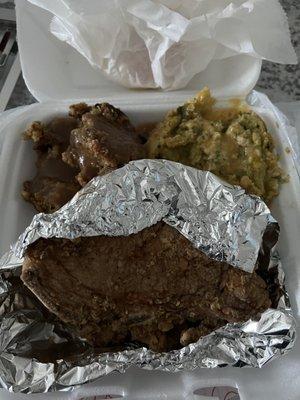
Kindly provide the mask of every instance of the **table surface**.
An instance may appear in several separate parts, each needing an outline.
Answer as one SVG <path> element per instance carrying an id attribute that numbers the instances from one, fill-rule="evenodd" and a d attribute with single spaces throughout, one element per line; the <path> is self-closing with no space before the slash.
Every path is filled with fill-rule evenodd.
<path id="1" fill-rule="evenodd" d="M 261 76 L 257 84 L 256 89 L 261 91 L 267 94 L 273 102 L 286 102 L 300 100 L 300 69 L 299 65 L 281 65 L 266 61 L 264 61 L 263 64 Z M 292 40 L 294 46 L 299 60 L 300 62 L 300 0 L 281 0 L 281 3 L 288 17 L 291 32 Z M 26 87 L 26 86 L 21 75 L 17 82 L 7 106 L 7 108 L 11 108 L 36 102 L 35 98 L 30 93 Z"/>

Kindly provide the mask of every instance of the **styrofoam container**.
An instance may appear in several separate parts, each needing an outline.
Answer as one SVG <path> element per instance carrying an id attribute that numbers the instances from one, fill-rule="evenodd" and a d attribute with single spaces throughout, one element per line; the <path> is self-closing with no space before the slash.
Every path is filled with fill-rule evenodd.
<path id="1" fill-rule="evenodd" d="M 182 103 L 203 86 L 208 84 L 213 90 L 213 94 L 219 98 L 245 97 L 255 85 L 260 73 L 261 61 L 245 56 L 240 56 L 217 63 L 193 80 L 185 90 L 167 93 L 151 90 L 127 90 L 109 81 L 89 65 L 85 59 L 69 46 L 59 41 L 49 33 L 50 14 L 34 6 L 25 0 L 16 0 L 17 23 L 19 48 L 24 77 L 30 91 L 42 102 L 16 111 L 0 122 L 0 254 L 2 254 L 24 229 L 30 221 L 34 213 L 32 206 L 21 199 L 20 192 L 23 181 L 32 177 L 35 171 L 35 155 L 32 149 L 32 144 L 21 140 L 21 134 L 33 120 L 47 121 L 55 116 L 67 113 L 68 105 L 80 100 L 91 104 L 103 100 L 110 102 L 127 113 L 134 124 L 159 121 L 168 110 Z M 118 395 L 128 400 L 146 400 L 163 399 L 170 400 L 195 399 L 201 400 L 200 396 L 193 394 L 198 388 L 220 386 L 237 386 L 241 400 L 298 400 L 300 396 L 300 381 L 298 377 L 300 369 L 300 344 L 298 340 L 292 351 L 287 355 L 271 362 L 261 369 L 247 368 L 237 368 L 199 369 L 192 372 L 169 373 L 131 369 L 124 374 L 115 373 L 83 386 L 71 393 L 49 393 L 42 395 L 28 396 L 35 399 L 79 399 L 83 397 L 102 396 L 109 394 Z M 291 154 L 285 150 L 291 145 L 271 110 L 254 109 L 262 116 L 274 137 L 283 168 L 290 176 L 290 182 L 282 185 L 280 196 L 273 202 L 272 209 L 281 226 L 281 234 L 279 248 L 287 278 L 287 286 L 296 318 L 300 322 L 300 189 L 299 178 Z M 0 390 L 0 399 L 26 399 L 26 395 L 13 395 Z"/>
<path id="2" fill-rule="evenodd" d="M 123 375 L 115 374 L 103 378 L 92 384 L 85 385 L 71 394 L 63 393 L 41 395 L 37 398 L 67 398 L 78 399 L 84 395 L 89 396 L 108 393 L 122 395 L 126 399 L 192 399 L 194 390 L 203 387 L 221 385 L 234 386 L 238 388 L 242 400 L 265 400 L 300 399 L 300 381 L 298 377 L 300 366 L 300 344 L 297 340 L 295 347 L 289 354 L 270 363 L 261 370 L 252 368 L 244 369 L 232 368 L 212 369 L 200 369 L 193 372 L 184 372 L 175 374 L 131 369 Z M 35 105 L 24 108 L 16 114 L 14 119 L 12 114 L 3 125 L 0 134 L 3 140 L 0 156 L 0 219 L 1 233 L 0 250 L 2 254 L 24 229 L 30 221 L 34 213 L 32 206 L 21 199 L 20 192 L 23 181 L 33 176 L 35 169 L 34 161 L 35 157 L 31 143 L 21 140 L 21 134 L 29 123 L 35 120 L 46 121 L 57 115 L 66 114 L 68 103 L 49 102 Z M 299 322 L 300 298 L 300 225 L 299 178 L 290 153 L 286 151 L 288 143 L 274 120 L 274 116 L 269 112 L 254 109 L 263 117 L 275 139 L 283 168 L 290 176 L 290 182 L 282 185 L 280 195 L 274 202 L 271 208 L 281 227 L 281 234 L 279 248 L 287 278 L 287 287 L 296 317 Z M 116 106 L 122 106 L 122 110 L 127 113 L 134 123 L 158 121 L 172 107 L 176 105 L 175 100 L 172 105 L 162 104 L 153 105 L 121 104 L 114 102 Z M 0 392 L 0 399 L 10 399 L 10 394 Z M 15 399 L 24 398 L 20 395 L 15 395 Z"/>
<path id="3" fill-rule="evenodd" d="M 50 23 L 52 14 L 36 6 L 25 0 L 15 0 L 19 50 L 23 76 L 28 87 L 37 100 L 42 101 L 56 99 L 61 100 L 67 97 L 72 99 L 93 98 L 98 97 L 100 93 L 103 98 L 109 98 L 113 100 L 141 98 L 150 102 L 156 100 L 158 90 L 130 90 L 110 81 L 98 70 L 93 68 L 84 57 L 69 45 L 59 40 L 50 33 Z M 188 97 L 189 91 L 208 85 L 216 96 L 226 96 L 246 95 L 252 89 L 253 77 L 257 80 L 260 73 L 261 61 L 246 55 L 240 55 L 223 60 L 217 60 L 210 63 L 207 69 L 196 76 L 189 84 L 186 89 L 173 92 L 160 92 L 160 96 L 169 101 L 174 95 L 181 96 L 182 100 Z"/>

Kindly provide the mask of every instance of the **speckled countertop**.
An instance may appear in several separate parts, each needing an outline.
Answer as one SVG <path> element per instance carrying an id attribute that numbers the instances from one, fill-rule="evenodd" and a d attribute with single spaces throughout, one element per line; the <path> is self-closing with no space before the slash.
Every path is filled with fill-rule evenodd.
<path id="1" fill-rule="evenodd" d="M 273 102 L 284 102 L 300 100 L 300 65 L 284 65 L 276 64 L 266 61 L 263 64 L 261 76 L 256 88 L 261 91 L 265 92 L 270 97 Z M 288 17 L 292 40 L 294 46 L 300 63 L 300 0 L 281 0 L 281 3 L 286 12 Z"/>
<path id="2" fill-rule="evenodd" d="M 263 65 L 261 76 L 256 88 L 257 89 L 267 94 L 273 102 L 286 102 L 300 100 L 300 65 L 280 65 L 265 61 Z M 292 39 L 299 60 L 300 62 L 300 0 L 280 0 L 287 14 L 291 31 Z M 21 105 L 30 104 L 36 101 L 27 89 L 22 77 L 20 76 L 9 102 L 7 108 L 12 108 Z"/>

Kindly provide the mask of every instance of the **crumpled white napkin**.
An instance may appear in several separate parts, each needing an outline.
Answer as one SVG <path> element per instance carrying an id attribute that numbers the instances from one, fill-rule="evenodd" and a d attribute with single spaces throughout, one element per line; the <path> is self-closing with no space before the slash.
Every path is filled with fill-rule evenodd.
<path id="1" fill-rule="evenodd" d="M 101 69 L 111 79 L 127 87 L 160 88 L 171 90 L 182 88 L 198 73 L 208 68 L 211 61 L 243 54 L 280 63 L 296 64 L 297 58 L 292 45 L 286 16 L 278 0 L 112 0 L 29 0 L 34 4 L 51 11 L 54 15 L 50 29 L 55 36 L 68 43 L 76 49 L 94 66 Z"/>

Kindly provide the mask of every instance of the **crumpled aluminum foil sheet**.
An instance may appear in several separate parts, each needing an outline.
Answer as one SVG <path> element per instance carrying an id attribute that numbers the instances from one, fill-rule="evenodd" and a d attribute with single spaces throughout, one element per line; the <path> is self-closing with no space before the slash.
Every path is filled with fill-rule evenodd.
<path id="1" fill-rule="evenodd" d="M 96 177 L 72 199 L 69 203 L 53 214 L 39 214 L 34 217 L 31 223 L 12 248 L 11 252 L 0 259 L 0 265 L 13 266 L 20 263 L 15 257 L 22 257 L 28 245 L 40 238 L 56 237 L 73 239 L 79 237 L 103 235 L 114 236 L 126 236 L 137 232 L 162 220 L 175 228 L 206 254 L 212 258 L 240 268 L 251 273 L 255 266 L 264 233 L 267 229 L 275 232 L 279 230 L 279 226 L 272 216 L 267 206 L 258 197 L 246 195 L 243 189 L 229 185 L 211 173 L 199 170 L 166 160 L 138 160 L 102 177 Z"/>
<path id="2" fill-rule="evenodd" d="M 203 367 L 208 368 L 231 366 L 242 367 L 246 366 L 260 367 L 273 358 L 291 350 L 295 340 L 295 323 L 284 287 L 284 275 L 278 258 L 274 250 L 270 261 L 268 255 L 277 240 L 279 227 L 265 204 L 258 197 L 246 195 L 242 189 L 228 185 L 210 173 L 201 171 L 168 161 L 138 160 L 106 176 L 95 178 L 59 211 L 51 215 L 39 214 L 34 217 L 32 222 L 9 252 L 0 259 L 0 378 L 2 386 L 13 392 L 33 393 L 60 390 L 71 390 L 78 385 L 92 381 L 113 371 L 123 372 L 131 366 L 175 372 Z M 21 259 L 28 245 L 41 237 L 61 237 L 70 238 L 103 234 L 110 235 L 129 235 L 162 220 L 176 228 L 197 247 L 213 258 L 252 272 L 260 248 L 265 257 L 269 270 L 275 272 L 281 291 L 277 309 L 270 309 L 263 313 L 258 321 L 249 320 L 245 323 L 228 324 L 182 349 L 160 354 L 128 344 L 128 350 L 99 354 L 83 340 L 79 338 L 48 311 L 20 281 Z"/>

